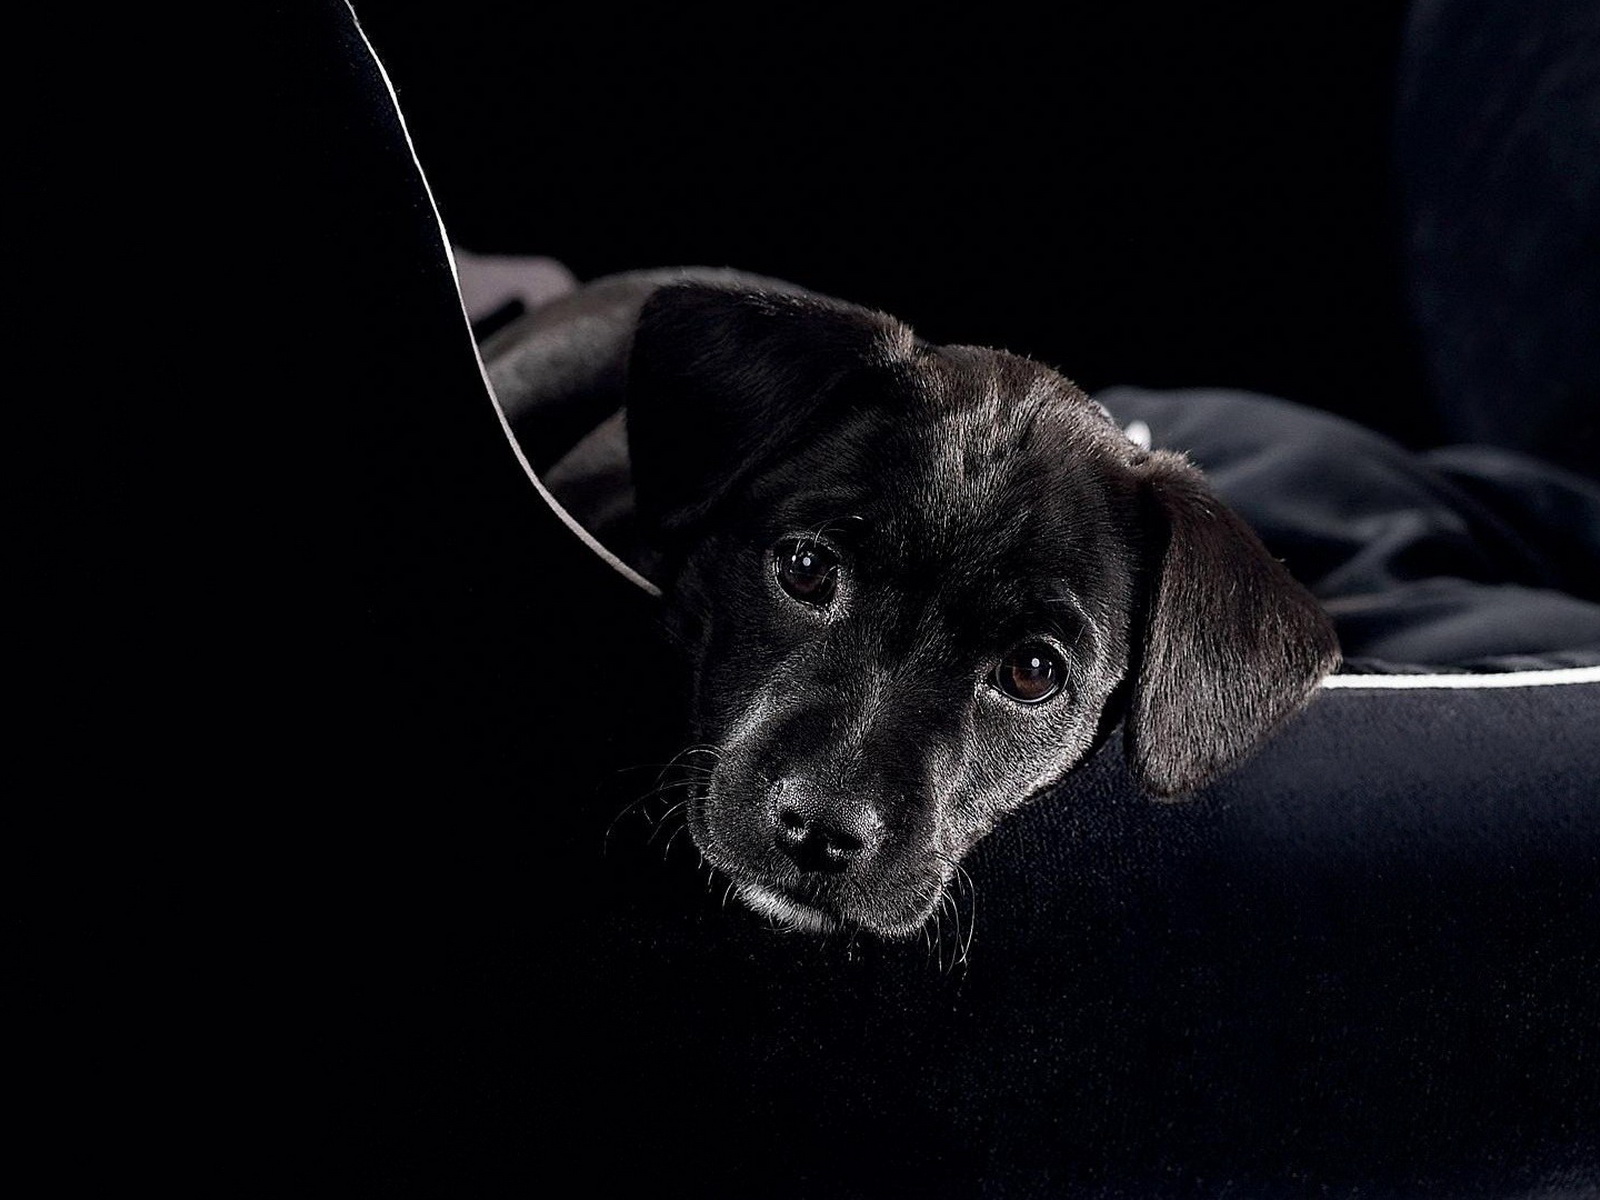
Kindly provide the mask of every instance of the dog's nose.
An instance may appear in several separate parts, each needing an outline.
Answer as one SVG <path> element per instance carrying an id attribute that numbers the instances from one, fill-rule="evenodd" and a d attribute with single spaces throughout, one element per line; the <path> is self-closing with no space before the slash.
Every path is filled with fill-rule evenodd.
<path id="1" fill-rule="evenodd" d="M 775 812 L 775 841 L 803 872 L 841 873 L 870 855 L 875 846 L 881 822 L 867 804 L 839 801 L 824 801 L 789 781 L 780 781 L 774 786 Z"/>

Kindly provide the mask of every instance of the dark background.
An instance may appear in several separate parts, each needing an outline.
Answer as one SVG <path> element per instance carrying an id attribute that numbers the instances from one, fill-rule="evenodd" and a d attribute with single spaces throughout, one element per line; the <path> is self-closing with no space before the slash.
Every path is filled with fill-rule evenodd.
<path id="1" fill-rule="evenodd" d="M 683 741 L 681 702 L 652 608 L 559 527 L 512 460 L 486 398 L 434 223 L 376 75 L 341 2 L 283 7 L 284 209 L 310 216 L 317 235 L 272 255 L 304 282 L 265 361 L 292 368 L 257 425 L 293 444 L 267 477 L 278 540 L 251 544 L 258 611 L 219 605 L 229 653 L 248 641 L 287 679 L 275 690 L 238 671 L 261 711 L 205 702 L 250 736 L 219 778 L 267 776 L 268 799 L 244 805 L 242 841 L 267 845 L 263 926 L 289 962 L 260 1027 L 300 1013 L 316 1075 L 292 1078 L 283 1109 L 329 1108 L 354 1194 L 523 1194 L 576 1172 L 594 1194 L 912 1195 L 1291 1196 L 1511 1196 L 1595 1179 L 1595 926 L 1592 689 L 1483 689 L 1418 713 L 1403 696 L 1324 698 L 1328 720 L 1301 723 L 1202 801 L 1154 806 L 1133 794 L 1117 754 L 1101 755 L 1061 794 L 1008 822 L 968 860 L 984 897 L 971 974 L 930 960 L 924 945 L 821 945 L 772 936 L 754 916 L 706 891 L 683 842 L 665 850 L 642 818 L 606 834 Z M 1039 28 L 736 29 L 689 16 L 650 30 L 629 12 L 417 13 L 362 4 L 454 236 L 470 249 L 554 254 L 583 276 L 644 263 L 727 262 L 900 311 L 933 337 L 996 342 L 1059 362 L 1085 383 L 1236 383 L 1325 404 L 1424 443 L 1449 436 L 1424 380 L 1389 165 L 1400 24 L 1214 17 L 1186 28 L 1120 9 Z M 1437 61 L 1467 74 L 1496 38 Z"/>
<path id="2" fill-rule="evenodd" d="M 970 12 L 935 20 L 910 10 L 821 21 L 763 7 L 736 18 L 603 4 L 552 13 L 550 6 L 466 4 L 426 9 L 367 2 L 355 7 L 390 74 L 452 237 L 473 251 L 552 254 L 583 278 L 640 266 L 708 263 L 767 273 L 896 313 L 933 340 L 998 345 L 1048 361 L 1085 386 L 1222 384 L 1260 390 L 1337 411 L 1420 447 L 1444 440 L 1404 292 L 1401 195 L 1391 153 L 1406 6 L 1321 4 L 1210 6 L 1070 5 L 1021 19 Z"/>

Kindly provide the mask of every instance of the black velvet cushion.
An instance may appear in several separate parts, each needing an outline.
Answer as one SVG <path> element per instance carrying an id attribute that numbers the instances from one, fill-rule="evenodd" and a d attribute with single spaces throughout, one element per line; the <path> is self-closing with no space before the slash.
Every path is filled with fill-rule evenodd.
<path id="1" fill-rule="evenodd" d="M 1332 613 L 1348 663 L 1355 670 L 1600 665 L 1600 485 L 1520 454 L 1490 446 L 1454 447 L 1417 454 L 1341 418 L 1276 399 L 1221 388 L 1155 392 L 1123 386 L 1097 395 L 1121 422 L 1142 421 L 1158 447 L 1182 450 L 1205 470 L 1217 490 Z"/>

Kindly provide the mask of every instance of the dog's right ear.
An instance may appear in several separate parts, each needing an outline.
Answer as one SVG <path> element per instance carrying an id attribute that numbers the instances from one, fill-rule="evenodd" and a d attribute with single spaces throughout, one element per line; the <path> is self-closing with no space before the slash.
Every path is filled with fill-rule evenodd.
<path id="1" fill-rule="evenodd" d="M 822 297 L 683 282 L 661 288 L 643 306 L 630 357 L 626 398 L 629 449 L 640 528 L 647 540 L 658 543 L 694 524 L 728 495 L 749 472 L 774 458 L 812 423 L 851 375 L 909 358 L 915 338 L 908 327 L 886 315 Z"/>
<path id="2" fill-rule="evenodd" d="M 1125 733 L 1130 760 L 1148 793 L 1169 799 L 1196 789 L 1243 759 L 1277 726 L 1310 700 L 1322 678 L 1339 665 L 1339 646 L 1331 620 L 1316 601 L 1265 548 L 1252 530 L 1213 493 L 1200 472 L 1177 455 L 1159 451 L 1145 458 L 1140 471 L 1153 546 L 1150 589 Z"/>

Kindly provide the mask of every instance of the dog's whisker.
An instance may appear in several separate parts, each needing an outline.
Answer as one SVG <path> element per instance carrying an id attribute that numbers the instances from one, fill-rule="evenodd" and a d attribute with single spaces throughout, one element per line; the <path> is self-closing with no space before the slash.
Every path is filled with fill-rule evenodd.
<path id="1" fill-rule="evenodd" d="M 673 759 L 663 762 L 642 762 L 618 768 L 613 773 L 617 775 L 621 775 L 646 771 L 659 771 L 673 769 L 711 773 L 713 768 Z"/>
<path id="2" fill-rule="evenodd" d="M 711 769 L 699 767 L 692 764 L 681 764 L 674 764 L 669 768 L 663 771 L 662 778 L 666 779 L 689 778 L 704 780 L 712 778 L 715 772 Z"/>
<path id="3" fill-rule="evenodd" d="M 702 781 L 711 777 L 714 773 L 709 770 L 681 764 L 663 772 L 661 779 L 666 780 L 682 776 Z"/>
<path id="4" fill-rule="evenodd" d="M 678 813 L 684 810 L 689 802 L 688 800 L 682 800 L 668 808 L 655 822 L 653 831 L 647 840 L 647 844 L 654 841 L 670 819 Z M 680 825 L 679 832 L 686 826 Z"/>
<path id="5" fill-rule="evenodd" d="M 685 748 L 673 756 L 666 764 L 662 764 L 656 780 L 656 789 L 660 788 L 673 771 L 687 772 L 708 776 L 713 774 L 714 770 L 694 765 L 685 760 L 690 756 L 697 753 L 709 753 L 720 761 L 721 750 L 707 744 L 696 744 Z"/>
<path id="6" fill-rule="evenodd" d="M 685 761 L 679 757 L 665 762 L 643 762 L 615 769 L 614 774 L 619 775 L 649 771 L 654 771 L 664 775 L 671 772 L 677 771 L 708 775 L 713 774 L 716 768 Z"/>
<path id="7" fill-rule="evenodd" d="M 949 961 L 945 966 L 944 971 L 946 975 L 953 974 L 958 960 L 958 953 L 962 936 L 958 912 L 952 906 L 950 909 L 953 931 L 951 942 L 951 956 Z"/>
<path id="8" fill-rule="evenodd" d="M 976 887 L 970 875 L 957 859 L 939 850 L 931 850 L 932 854 L 950 866 L 957 884 L 958 892 L 965 892 L 968 898 L 968 907 L 965 938 L 960 940 L 959 923 L 959 906 L 956 910 L 958 917 L 958 940 L 960 944 L 960 962 L 966 966 L 976 922 Z M 956 902 L 952 897 L 952 904 Z"/>
<path id="9" fill-rule="evenodd" d="M 693 789 L 693 784 L 686 783 L 682 785 L 670 785 L 654 795 L 650 799 L 667 799 L 670 792 L 688 790 L 691 795 L 675 802 L 658 817 L 657 821 L 663 820 L 687 806 L 692 797 Z"/>
<path id="10" fill-rule="evenodd" d="M 654 786 L 643 795 L 625 805 L 609 823 L 602 837 L 603 854 L 608 852 L 617 830 L 630 816 L 639 815 L 651 829 L 645 840 L 646 845 L 654 842 L 669 821 L 693 799 L 698 790 L 705 790 L 714 771 L 681 761 L 683 754 L 694 751 L 705 752 L 708 747 L 690 747 L 665 764 L 641 764 L 621 770 L 637 770 L 656 765 L 659 770 Z M 674 792 L 686 793 L 685 798 L 672 803 L 658 815 L 652 815 L 651 806 L 657 801 L 671 798 Z M 684 774 L 686 778 L 668 778 L 674 773 Z"/>
<path id="11" fill-rule="evenodd" d="M 667 815 L 666 811 L 659 815 L 652 815 L 651 807 L 658 802 L 673 800 L 673 792 L 688 792 L 692 796 L 692 789 L 680 788 L 669 786 L 654 790 L 635 802 L 635 811 L 652 825 L 656 824 Z"/>
<path id="12" fill-rule="evenodd" d="M 939 898 L 939 906 L 940 912 L 949 914 L 954 926 L 954 943 L 959 946 L 960 936 L 959 915 L 951 906 L 951 897 L 947 891 L 942 891 Z M 940 967 L 941 973 L 945 973 L 946 969 L 942 954 L 943 945 L 942 926 L 941 921 L 941 942 Z M 952 969 L 954 961 L 954 947 L 952 953 Z"/>
<path id="13" fill-rule="evenodd" d="M 649 794 L 629 803 L 616 815 L 608 825 L 602 837 L 602 853 L 608 852 L 611 838 L 615 830 L 622 821 L 631 814 L 640 811 L 645 804 L 652 798 Z M 649 819 L 646 812 L 644 816 Z"/>
<path id="14" fill-rule="evenodd" d="M 691 802 L 700 792 L 692 786 L 670 787 L 661 789 L 646 797 L 646 806 L 641 808 L 641 815 L 653 825 L 657 825 Z M 649 811 L 648 804 L 660 801 L 673 801 L 675 792 L 679 798 L 657 816 L 652 816 Z"/>
<path id="15" fill-rule="evenodd" d="M 968 908 L 965 937 L 960 933 L 958 921 L 957 945 L 953 949 L 951 969 L 952 974 L 958 964 L 962 967 L 964 973 L 968 966 L 968 954 L 972 936 L 974 909 Z M 952 906 L 959 915 L 959 901 L 952 896 Z"/>
<path id="16" fill-rule="evenodd" d="M 642 797 L 640 803 L 640 809 L 646 817 L 654 823 L 660 818 L 650 815 L 650 806 L 659 801 L 669 801 L 673 792 L 679 790 L 671 785 L 663 785 L 662 787 L 653 789 Z"/>
<path id="17" fill-rule="evenodd" d="M 802 533 L 800 540 L 807 543 L 818 542 L 840 522 L 832 520 L 826 520 L 821 523 Z"/>
<path id="18" fill-rule="evenodd" d="M 970 893 L 969 900 L 968 928 L 966 942 L 962 950 L 962 963 L 965 968 L 967 964 L 976 922 L 976 898 L 975 890 Z"/>

